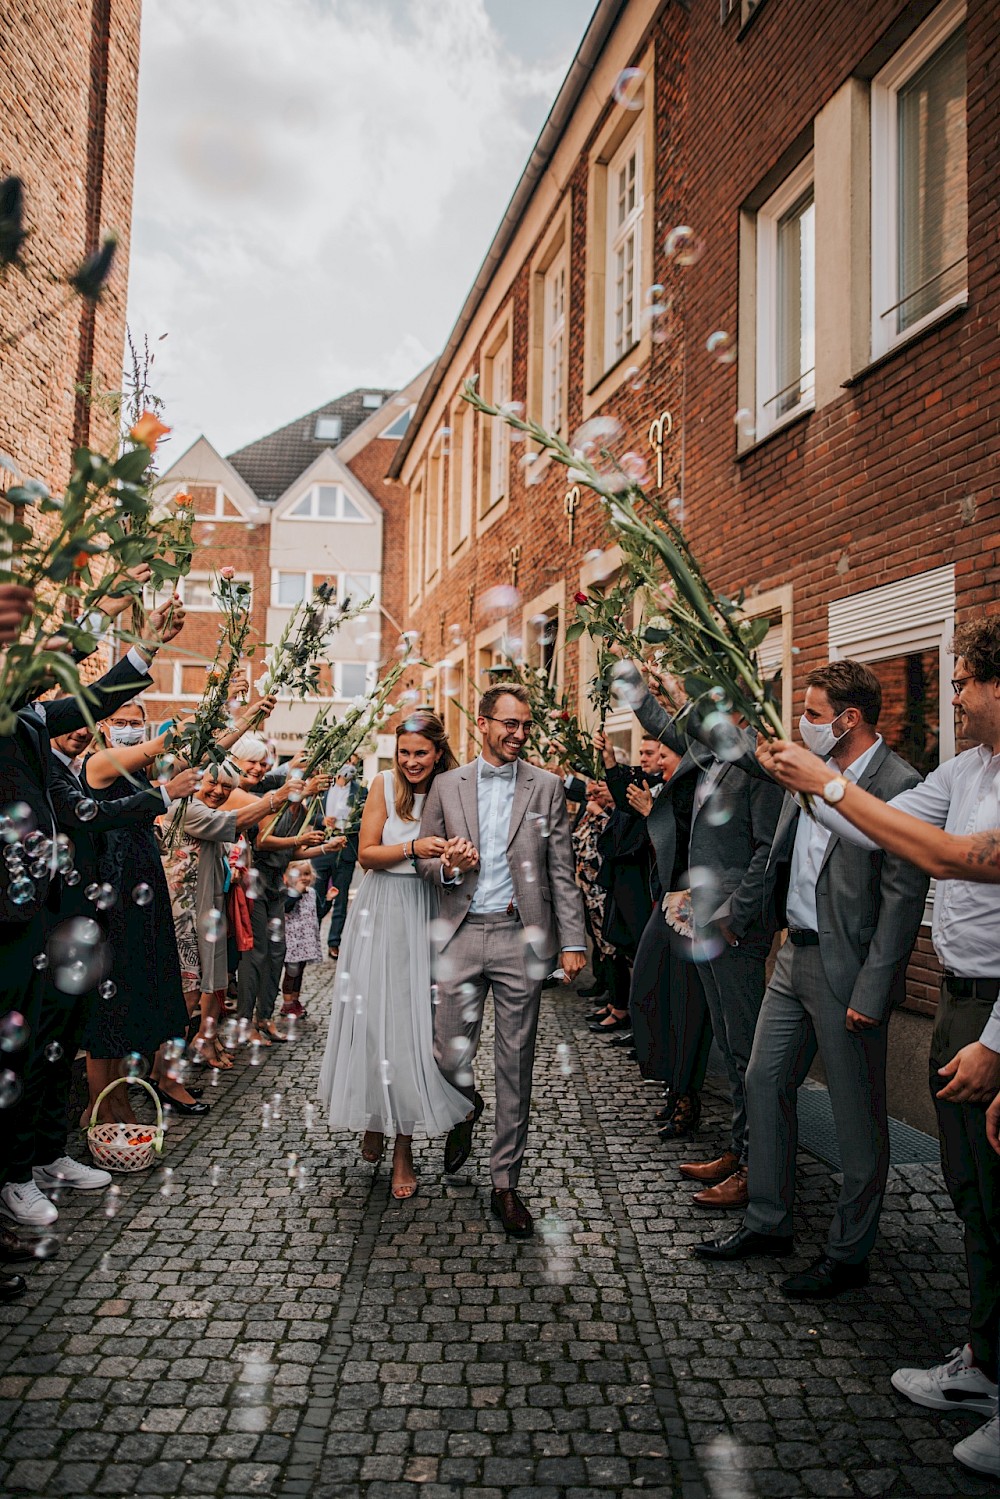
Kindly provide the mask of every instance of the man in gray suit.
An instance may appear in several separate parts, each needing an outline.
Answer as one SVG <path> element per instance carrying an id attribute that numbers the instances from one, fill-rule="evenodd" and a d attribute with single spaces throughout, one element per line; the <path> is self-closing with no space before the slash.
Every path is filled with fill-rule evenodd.
<path id="1" fill-rule="evenodd" d="M 716 1159 L 680 1164 L 681 1175 L 702 1185 L 693 1200 L 704 1208 L 741 1208 L 747 1204 L 747 1122 L 744 1081 L 766 983 L 765 963 L 774 933 L 763 896 L 766 867 L 784 795 L 776 785 L 719 757 L 710 748 L 681 734 L 661 704 L 644 687 L 634 664 L 622 664 L 615 675 L 645 731 L 683 757 L 647 824 L 664 881 L 667 861 L 672 865 L 670 889 L 678 889 L 680 880 L 693 884 L 691 900 L 698 974 L 710 1014 L 712 1029 L 726 1068 L 732 1099 L 731 1131 L 725 1150 Z M 663 942 L 665 919 L 657 908 L 651 919 L 660 931 L 649 938 Z M 637 959 L 636 972 L 641 988 L 643 967 Z M 689 811 L 683 814 L 685 781 Z"/>
<path id="2" fill-rule="evenodd" d="M 523 688 L 499 684 L 482 695 L 477 719 L 483 750 L 473 763 L 434 778 L 421 818 L 421 836 L 445 839 L 442 857 L 417 860 L 420 875 L 440 888 L 440 911 L 434 943 L 438 994 L 435 1015 L 435 1056 L 442 1073 L 471 1100 L 473 1112 L 447 1136 L 445 1171 L 457 1172 L 471 1153 L 472 1129 L 484 1106 L 475 1090 L 472 1066 L 479 1044 L 486 993 L 492 987 L 495 1019 L 496 1133 L 491 1155 L 492 1211 L 509 1235 L 527 1238 L 533 1231 L 532 1217 L 516 1191 L 526 1141 L 541 985 L 560 955 L 567 983 L 585 966 L 586 946 L 582 899 L 577 887 L 564 788 L 558 777 L 520 760 L 531 729 L 530 700 Z"/>
<path id="3" fill-rule="evenodd" d="M 791 1253 L 795 1177 L 797 1092 L 818 1050 L 825 1069 L 842 1161 L 843 1183 L 823 1255 L 781 1287 L 791 1297 L 825 1298 L 868 1282 L 868 1257 L 877 1233 L 889 1159 L 885 1080 L 887 1029 L 892 1010 L 905 996 L 905 968 L 921 922 L 928 879 L 903 858 L 855 848 L 829 831 L 786 796 L 767 868 L 766 895 L 775 902 L 779 924 L 788 928 L 760 1014 L 746 1081 L 750 1140 L 748 1209 L 742 1226 L 734 1234 L 696 1246 L 695 1253 L 712 1261 Z M 843 659 L 808 674 L 801 734 L 817 753 L 831 756 L 839 773 L 885 801 L 920 782 L 917 772 L 887 747 L 877 732 L 882 687 L 867 665 Z M 750 754 L 740 763 L 752 769 Z"/>

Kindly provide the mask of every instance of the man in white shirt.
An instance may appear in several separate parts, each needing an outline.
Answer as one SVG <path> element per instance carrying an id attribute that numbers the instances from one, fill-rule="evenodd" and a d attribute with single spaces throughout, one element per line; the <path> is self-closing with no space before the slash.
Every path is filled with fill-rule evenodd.
<path id="1" fill-rule="evenodd" d="M 1000 1090 L 1000 892 L 995 885 L 944 877 L 935 889 L 932 939 L 944 971 L 930 1054 L 930 1083 L 938 1118 L 944 1178 L 964 1228 L 971 1306 L 969 1342 L 937 1367 L 898 1369 L 892 1377 L 893 1387 L 919 1405 L 938 1410 L 969 1409 L 991 1418 L 954 1447 L 955 1456 L 972 1470 L 1000 1478 L 1000 1426 L 997 1415 L 997 1363 L 1000 1340 L 1000 1159 L 988 1139 L 987 1107 Z M 955 635 L 956 675 L 952 684 L 962 737 L 977 744 L 934 770 L 922 784 L 893 798 L 887 805 L 964 838 L 1000 828 L 1000 613 L 963 626 Z M 785 783 L 810 792 L 835 807 L 847 793 L 837 777 L 798 754 L 779 754 L 774 770 Z M 819 799 L 816 815 L 843 840 L 870 850 L 878 845 Z"/>

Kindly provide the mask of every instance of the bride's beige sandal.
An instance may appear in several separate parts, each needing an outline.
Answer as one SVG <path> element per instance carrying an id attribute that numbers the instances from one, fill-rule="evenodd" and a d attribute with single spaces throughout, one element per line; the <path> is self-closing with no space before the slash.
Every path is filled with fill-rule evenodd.
<path id="1" fill-rule="evenodd" d="M 362 1159 L 370 1164 L 376 1165 L 380 1163 L 383 1157 L 385 1149 L 385 1135 L 376 1131 L 365 1131 L 362 1138 L 361 1149 Z M 378 1142 L 376 1147 L 372 1142 Z"/>

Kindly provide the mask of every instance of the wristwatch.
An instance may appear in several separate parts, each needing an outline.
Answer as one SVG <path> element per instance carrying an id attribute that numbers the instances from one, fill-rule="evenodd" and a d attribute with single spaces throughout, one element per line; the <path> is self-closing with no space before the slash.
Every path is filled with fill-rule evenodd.
<path id="1" fill-rule="evenodd" d="M 822 796 L 825 802 L 830 805 L 835 805 L 843 799 L 848 782 L 844 775 L 838 775 L 825 784 L 822 790 Z"/>

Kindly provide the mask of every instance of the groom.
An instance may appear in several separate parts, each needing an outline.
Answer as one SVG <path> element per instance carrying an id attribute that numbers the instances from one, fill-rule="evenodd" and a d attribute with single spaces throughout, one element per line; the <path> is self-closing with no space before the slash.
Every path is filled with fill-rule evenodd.
<path id="1" fill-rule="evenodd" d="M 435 1056 L 441 1072 L 474 1103 L 470 1117 L 450 1131 L 445 1148 L 445 1171 L 457 1172 L 471 1153 L 473 1127 L 483 1110 L 483 1101 L 474 1088 L 472 1066 L 479 1044 L 486 993 L 492 987 L 495 1022 L 496 1133 L 491 1155 L 492 1211 L 509 1235 L 525 1238 L 533 1233 L 533 1220 L 516 1190 L 527 1133 L 541 985 L 559 956 L 568 983 L 584 967 L 586 950 L 582 900 L 576 885 L 565 794 L 560 778 L 520 760 L 532 726 L 529 695 L 520 686 L 498 685 L 483 693 L 477 720 L 483 747 L 475 762 L 434 778 L 422 813 L 420 835 L 446 841 L 441 857 L 418 860 L 419 874 L 440 888 L 440 914 L 434 943 L 438 1000 L 435 1015 Z"/>

